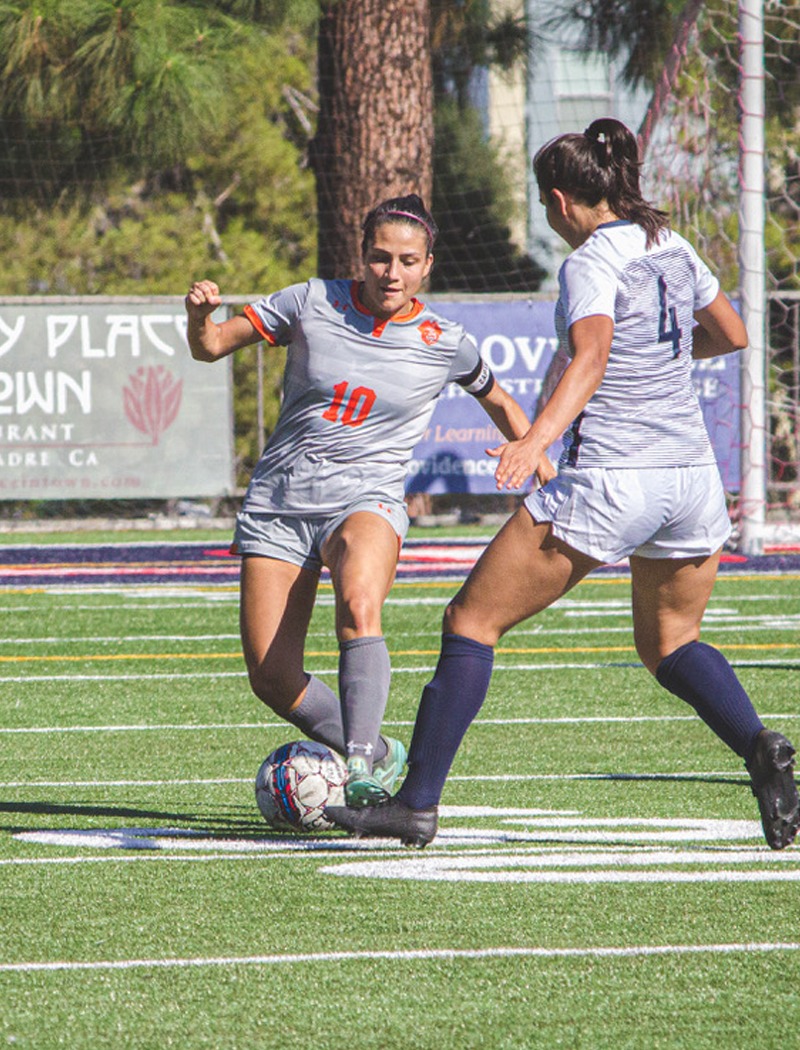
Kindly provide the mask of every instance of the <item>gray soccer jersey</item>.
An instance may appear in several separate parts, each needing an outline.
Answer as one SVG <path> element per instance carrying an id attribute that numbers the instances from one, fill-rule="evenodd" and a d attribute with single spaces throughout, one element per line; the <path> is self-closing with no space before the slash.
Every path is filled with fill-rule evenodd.
<path id="1" fill-rule="evenodd" d="M 494 379 L 480 356 L 476 343 L 461 326 L 438 315 L 416 300 L 390 322 L 377 319 L 359 302 L 357 282 L 315 279 L 286 288 L 245 308 L 245 314 L 268 343 L 288 346 L 282 405 L 277 425 L 253 474 L 244 503 L 244 510 L 299 515 L 334 513 L 361 499 L 403 499 L 406 466 L 431 417 L 436 397 L 452 379 L 476 395 L 488 394 Z"/>
<path id="2" fill-rule="evenodd" d="M 621 221 L 601 225 L 563 264 L 559 274 L 560 296 L 556 309 L 556 329 L 562 346 L 569 352 L 568 329 L 574 322 L 592 315 L 606 315 L 615 321 L 611 350 L 603 382 L 565 435 L 561 465 L 615 467 L 648 467 L 715 463 L 715 459 L 691 379 L 693 312 L 709 305 L 718 293 L 719 283 L 686 240 L 672 232 L 662 234 L 659 242 L 647 250 L 645 233 L 637 224 Z"/>

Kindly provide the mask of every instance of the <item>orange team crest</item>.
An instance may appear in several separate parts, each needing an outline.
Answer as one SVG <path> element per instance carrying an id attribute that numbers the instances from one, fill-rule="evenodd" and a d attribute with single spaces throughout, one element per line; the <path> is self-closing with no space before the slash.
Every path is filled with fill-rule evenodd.
<path id="1" fill-rule="evenodd" d="M 435 344 L 442 335 L 442 328 L 434 321 L 430 320 L 426 320 L 418 326 L 420 332 L 423 340 L 427 345 L 431 346 Z"/>

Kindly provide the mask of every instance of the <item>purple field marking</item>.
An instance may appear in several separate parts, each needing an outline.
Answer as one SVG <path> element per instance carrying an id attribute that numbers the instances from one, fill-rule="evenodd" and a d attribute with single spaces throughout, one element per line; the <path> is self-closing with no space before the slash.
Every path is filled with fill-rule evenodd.
<path id="1" fill-rule="evenodd" d="M 145 584 L 238 584 L 240 559 L 229 554 L 225 547 L 203 542 L 149 542 L 125 544 L 0 545 L 0 587 L 41 587 L 58 585 Z M 409 539 L 402 550 L 397 579 L 408 582 L 464 578 L 486 544 L 486 539 Z M 725 553 L 719 571 L 724 574 L 779 573 L 800 573 L 800 548 L 785 548 L 755 557 Z M 626 563 L 595 570 L 597 575 L 620 574 L 629 571 Z"/>

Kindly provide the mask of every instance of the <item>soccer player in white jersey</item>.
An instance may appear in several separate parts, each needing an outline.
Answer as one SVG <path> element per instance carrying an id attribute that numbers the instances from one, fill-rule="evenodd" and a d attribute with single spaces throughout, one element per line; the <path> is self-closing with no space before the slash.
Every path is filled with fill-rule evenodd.
<path id="1" fill-rule="evenodd" d="M 800 823 L 800 808 L 793 775 L 794 749 L 782 734 L 765 728 L 726 658 L 717 650 L 699 640 L 701 621 L 715 581 L 722 545 L 731 533 L 722 486 L 691 379 L 691 359 L 725 354 L 747 346 L 746 330 L 715 278 L 686 241 L 669 230 L 667 216 L 640 196 L 638 146 L 630 130 L 614 119 L 600 119 L 581 134 L 562 135 L 543 146 L 534 159 L 534 169 L 550 226 L 574 249 L 560 270 L 556 329 L 571 361 L 524 438 L 498 448 L 497 487 L 519 487 L 534 471 L 544 450 L 566 430 L 558 476 L 530 495 L 487 548 L 444 615 L 442 647 L 436 673 L 423 692 L 409 753 L 409 772 L 399 792 L 381 807 L 357 813 L 340 806 L 329 811 L 339 825 L 362 834 L 400 837 L 408 844 L 424 846 L 437 832 L 437 807 L 448 771 L 464 733 L 482 705 L 490 681 L 494 646 L 507 630 L 550 605 L 597 566 L 630 558 L 635 646 L 643 664 L 665 688 L 692 705 L 707 725 L 746 762 L 768 846 L 778 850 L 792 843 Z"/>
<path id="2" fill-rule="evenodd" d="M 381 623 L 381 609 L 392 584 L 408 520 L 404 502 L 404 474 L 414 446 L 423 435 L 440 392 L 452 380 L 474 394 L 506 439 L 522 436 L 530 424 L 523 410 L 495 380 L 472 339 L 460 325 L 439 316 L 416 298 L 432 267 L 436 224 L 416 194 L 384 201 L 369 213 L 363 227 L 363 280 L 313 280 L 283 289 L 244 308 L 244 312 L 218 324 L 210 318 L 222 301 L 217 284 L 205 279 L 193 283 L 186 298 L 188 342 L 194 359 L 213 362 L 257 341 L 288 347 L 281 409 L 276 426 L 253 473 L 236 526 L 233 550 L 242 555 L 240 614 L 243 648 L 252 690 L 267 705 L 307 735 L 346 756 L 349 769 L 345 795 L 349 806 L 371 805 L 388 798 L 407 756 L 401 742 L 380 735 L 390 685 L 390 663 Z M 329 568 L 335 594 L 339 663 L 339 695 L 304 668 L 304 648 L 322 566 Z M 545 455 L 542 461 L 543 477 L 554 472 Z"/>

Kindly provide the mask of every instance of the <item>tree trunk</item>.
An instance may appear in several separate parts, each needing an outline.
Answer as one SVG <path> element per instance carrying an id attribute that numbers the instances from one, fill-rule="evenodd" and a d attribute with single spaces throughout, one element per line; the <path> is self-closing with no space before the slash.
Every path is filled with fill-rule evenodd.
<path id="1" fill-rule="evenodd" d="M 324 277 L 356 277 L 361 273 L 361 223 L 367 212 L 384 198 L 414 192 L 420 194 L 429 206 L 432 187 L 433 99 L 429 36 L 429 0 L 331 0 L 323 5 L 319 28 L 318 69 L 320 106 L 317 132 L 311 148 L 311 162 L 316 178 L 318 214 L 318 274 Z"/>

